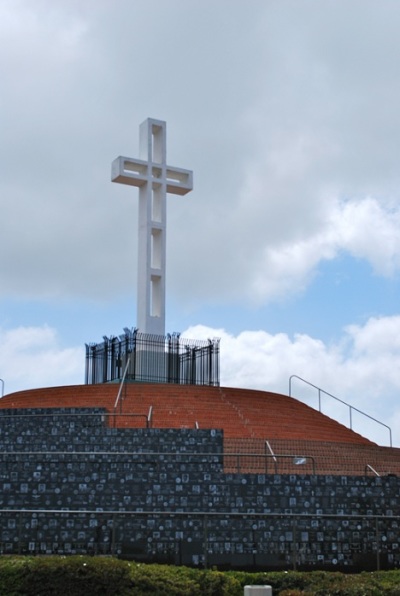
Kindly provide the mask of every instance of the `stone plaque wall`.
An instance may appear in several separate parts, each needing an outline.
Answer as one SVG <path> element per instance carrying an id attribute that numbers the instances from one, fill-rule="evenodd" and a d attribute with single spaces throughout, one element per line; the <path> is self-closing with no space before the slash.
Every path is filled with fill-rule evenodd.
<path id="1" fill-rule="evenodd" d="M 399 481 L 397 477 L 240 474 L 225 474 L 223 470 L 223 436 L 220 430 L 163 429 L 115 429 L 106 427 L 102 409 L 60 409 L 54 410 L 1 410 L 0 416 L 0 553 L 109 553 L 144 560 L 156 560 L 195 565 L 213 564 L 270 568 L 300 566 L 375 567 L 378 561 L 381 566 L 397 567 L 400 563 L 399 534 Z"/>

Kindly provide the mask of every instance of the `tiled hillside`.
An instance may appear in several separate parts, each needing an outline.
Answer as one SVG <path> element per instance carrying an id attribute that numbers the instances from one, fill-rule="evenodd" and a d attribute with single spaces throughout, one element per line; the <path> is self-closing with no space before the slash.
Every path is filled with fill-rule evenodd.
<path id="1" fill-rule="evenodd" d="M 69 407 L 92 407 L 105 408 L 109 415 L 108 426 L 125 427 L 146 427 L 148 415 L 151 411 L 151 427 L 156 428 L 180 428 L 223 429 L 225 438 L 234 438 L 296 440 L 308 439 L 318 441 L 372 445 L 370 441 L 335 421 L 291 397 L 275 393 L 241 389 L 179 385 L 149 384 L 128 384 L 124 387 L 121 400 L 116 410 L 114 408 L 119 387 L 115 384 L 85 385 L 57 387 L 31 390 L 9 394 L 0 400 L 0 408 Z"/>
<path id="2" fill-rule="evenodd" d="M 128 384 L 124 387 L 121 401 L 115 410 L 115 404 L 119 388 L 117 384 L 102 384 L 59 387 L 26 391 L 8 395 L 0 400 L 0 408 L 7 417 L 15 410 L 20 414 L 27 408 L 32 408 L 39 414 L 40 408 L 63 408 L 76 413 L 79 408 L 97 408 L 101 413 L 100 418 L 82 414 L 84 428 L 76 433 L 72 424 L 71 437 L 66 433 L 64 438 L 65 448 L 73 450 L 103 450 L 109 444 L 103 443 L 103 431 L 91 428 L 97 419 L 110 431 L 135 428 L 172 429 L 222 429 L 224 434 L 224 468 L 226 472 L 337 475 L 373 475 L 375 470 L 379 475 L 400 474 L 400 450 L 380 447 L 342 425 L 291 397 L 269 392 L 225 388 L 152 384 Z M 113 449 L 119 449 L 123 437 L 118 434 L 113 439 Z M 8 421 L 1 434 L 2 439 L 13 430 Z M 40 450 L 45 436 L 36 436 L 35 449 Z M 305 462 L 294 463 L 294 456 L 307 458 Z M 19 450 L 17 439 L 14 448 Z M 272 451 L 267 448 L 267 440 Z"/>
<path id="3" fill-rule="evenodd" d="M 378 446 L 372 443 L 368 444 L 316 441 L 304 439 L 298 440 L 280 439 L 275 438 L 268 441 L 269 447 L 262 439 L 227 438 L 224 443 L 224 450 L 225 456 L 224 465 L 226 471 L 238 472 L 243 469 L 257 473 L 301 474 L 370 476 L 400 475 L 400 449 Z M 242 457 L 238 456 L 241 452 L 246 455 Z"/>

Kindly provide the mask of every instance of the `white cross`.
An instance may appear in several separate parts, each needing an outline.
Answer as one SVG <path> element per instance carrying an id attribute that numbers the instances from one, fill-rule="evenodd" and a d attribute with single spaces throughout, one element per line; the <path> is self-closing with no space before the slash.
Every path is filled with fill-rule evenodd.
<path id="1" fill-rule="evenodd" d="M 165 285 L 166 263 L 166 193 L 184 195 L 193 189 L 193 175 L 192 171 L 166 166 L 166 122 L 148 118 L 140 125 L 139 160 L 120 156 L 113 161 L 111 180 L 115 182 L 139 187 L 138 279 L 137 298 L 137 327 L 139 332 L 165 336 Z"/>

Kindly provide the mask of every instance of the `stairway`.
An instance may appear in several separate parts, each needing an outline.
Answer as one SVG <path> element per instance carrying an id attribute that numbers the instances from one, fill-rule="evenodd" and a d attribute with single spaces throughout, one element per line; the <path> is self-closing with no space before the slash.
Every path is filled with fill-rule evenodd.
<path id="1" fill-rule="evenodd" d="M 105 384 L 55 387 L 18 392 L 4 396 L 0 401 L 0 409 L 43 408 L 104 408 L 106 426 L 118 428 L 146 428 L 150 409 L 152 413 L 149 427 L 161 429 L 222 429 L 224 434 L 225 471 L 238 471 L 238 461 L 232 454 L 254 454 L 258 456 L 240 456 L 240 470 L 256 473 L 269 473 L 308 474 L 312 473 L 328 475 L 332 474 L 357 475 L 374 474 L 367 464 L 381 474 L 400 474 L 400 450 L 380 447 L 336 421 L 293 398 L 275 393 L 245 389 L 163 384 L 126 383 L 121 393 L 121 400 L 115 414 L 114 407 L 119 388 L 119 384 Z M 308 460 L 301 464 L 293 462 L 293 456 L 304 456 Z M 277 462 L 266 449 L 266 440 L 270 443 Z"/>

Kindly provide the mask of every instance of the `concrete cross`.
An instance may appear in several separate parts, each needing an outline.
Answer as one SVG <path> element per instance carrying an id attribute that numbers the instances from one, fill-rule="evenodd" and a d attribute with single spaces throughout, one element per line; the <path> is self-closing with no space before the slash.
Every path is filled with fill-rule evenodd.
<path id="1" fill-rule="evenodd" d="M 148 118 L 140 126 L 139 160 L 120 156 L 113 161 L 111 180 L 115 182 L 139 187 L 138 279 L 137 298 L 137 327 L 140 332 L 156 335 L 165 335 L 165 300 L 166 250 L 166 193 L 185 195 L 193 189 L 193 175 L 192 171 L 168 166 L 166 162 L 166 122 Z"/>

